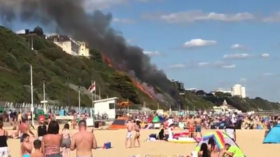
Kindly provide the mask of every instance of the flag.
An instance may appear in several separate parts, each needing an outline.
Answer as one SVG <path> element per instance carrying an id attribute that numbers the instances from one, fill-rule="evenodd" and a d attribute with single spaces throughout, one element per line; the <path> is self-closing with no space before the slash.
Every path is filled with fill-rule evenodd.
<path id="1" fill-rule="evenodd" d="M 91 93 L 92 92 L 96 90 L 95 80 L 90 86 L 88 89 Z"/>

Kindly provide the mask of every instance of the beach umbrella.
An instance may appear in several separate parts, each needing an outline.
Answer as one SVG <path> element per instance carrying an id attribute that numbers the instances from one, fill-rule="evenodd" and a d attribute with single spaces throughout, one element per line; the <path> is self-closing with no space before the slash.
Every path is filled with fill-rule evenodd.
<path id="1" fill-rule="evenodd" d="M 213 133 L 204 135 L 202 139 L 203 141 L 210 140 L 208 139 L 213 138 L 215 142 L 215 143 L 218 147 L 220 150 L 224 148 L 225 142 L 224 136 L 223 135 L 220 131 L 216 131 Z"/>
<path id="2" fill-rule="evenodd" d="M 160 121 L 160 122 L 164 122 L 165 120 L 165 118 L 161 116 L 158 116 Z"/>
<path id="3" fill-rule="evenodd" d="M 230 149 L 227 151 L 232 152 L 233 152 L 235 157 L 245 157 L 244 153 L 242 152 L 240 148 L 235 141 L 226 134 L 226 133 L 218 131 L 216 131 L 209 133 L 205 134 L 199 143 L 197 144 L 196 149 L 197 153 L 200 149 L 200 146 L 204 143 L 208 143 L 208 140 L 211 138 L 213 138 L 215 142 L 215 144 L 219 149 L 223 149 L 225 144 L 227 143 L 231 145 Z"/>
<path id="4" fill-rule="evenodd" d="M 158 116 L 154 116 L 154 118 L 152 120 L 153 123 L 160 123 L 160 118 Z"/>

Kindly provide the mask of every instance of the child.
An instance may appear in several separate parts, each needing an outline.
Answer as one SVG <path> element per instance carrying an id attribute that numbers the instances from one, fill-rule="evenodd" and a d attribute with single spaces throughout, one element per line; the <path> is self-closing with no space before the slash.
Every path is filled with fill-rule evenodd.
<path id="1" fill-rule="evenodd" d="M 36 139 L 33 143 L 34 147 L 35 150 L 31 153 L 31 157 L 44 157 L 43 153 L 41 151 L 41 141 L 37 139 L 37 141 Z"/>
<path id="2" fill-rule="evenodd" d="M 21 150 L 22 156 L 23 157 L 30 157 L 30 156 L 32 149 L 32 145 L 30 143 L 30 138 L 29 140 L 30 136 L 28 134 L 24 133 L 22 136 Z"/>

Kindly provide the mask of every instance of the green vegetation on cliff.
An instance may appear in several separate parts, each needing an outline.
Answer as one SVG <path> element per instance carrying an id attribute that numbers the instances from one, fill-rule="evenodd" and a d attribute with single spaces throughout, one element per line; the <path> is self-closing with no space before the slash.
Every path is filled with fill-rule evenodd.
<path id="1" fill-rule="evenodd" d="M 158 103 L 136 87 L 128 74 L 124 72 L 116 70 L 108 65 L 107 61 L 104 61 L 100 52 L 94 50 L 90 50 L 91 58 L 79 57 L 72 56 L 62 51 L 62 49 L 50 41 L 35 35 L 20 36 L 5 28 L 0 26 L 0 101 L 23 102 L 30 102 L 30 65 L 32 65 L 33 69 L 34 103 L 39 103 L 42 98 L 42 83 L 46 82 L 46 87 L 47 99 L 58 105 L 78 105 L 78 89 L 80 86 L 81 92 L 81 106 L 91 106 L 91 95 L 87 90 L 93 80 L 97 83 L 97 94 L 100 94 L 102 98 L 111 97 L 118 97 L 124 100 L 128 99 L 134 104 L 141 104 L 145 103 L 147 107 L 156 108 Z M 262 109 L 268 110 L 273 109 L 278 109 L 278 105 L 259 98 L 253 99 L 248 98 L 244 99 L 233 97 L 229 97 L 225 95 L 212 96 L 201 96 L 191 92 L 185 91 L 183 99 L 171 105 L 175 108 L 179 105 L 186 109 L 202 109 L 211 108 L 215 105 L 221 105 L 223 100 L 226 99 L 229 105 L 245 111 L 245 110 Z M 161 107 L 167 109 L 170 104 L 164 104 L 159 103 Z M 164 95 L 162 90 L 157 87 L 153 87 L 156 91 Z M 30 50 L 30 41 L 32 37 L 34 50 Z"/>
<path id="2" fill-rule="evenodd" d="M 49 100 L 54 100 L 59 105 L 67 105 L 69 99 L 69 105 L 78 105 L 78 94 L 77 90 L 80 85 L 81 89 L 81 106 L 91 106 L 91 94 L 85 89 L 90 86 L 92 80 L 96 81 L 98 95 L 100 93 L 103 98 L 112 96 L 130 100 L 133 104 L 142 104 L 144 100 L 148 106 L 156 106 L 157 103 L 135 87 L 131 79 L 126 73 L 117 71 L 109 66 L 103 61 L 100 53 L 96 51 L 92 50 L 90 52 L 92 56 L 90 59 L 83 57 L 76 57 L 69 55 L 64 52 L 60 48 L 50 41 L 44 39 L 35 35 L 32 35 L 23 37 L 15 34 L 11 31 L 3 27 L 0 27 L 0 101 L 25 102 L 30 102 L 30 65 L 32 65 L 33 69 L 34 102 L 39 103 L 42 98 L 42 85 L 44 80 L 46 84 L 46 92 Z M 31 37 L 33 40 L 34 51 L 31 50 L 29 45 Z"/>

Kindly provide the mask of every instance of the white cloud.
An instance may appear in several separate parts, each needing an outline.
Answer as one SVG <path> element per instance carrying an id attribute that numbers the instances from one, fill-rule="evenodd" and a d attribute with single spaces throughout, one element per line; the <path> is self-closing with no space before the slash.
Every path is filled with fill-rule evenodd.
<path id="1" fill-rule="evenodd" d="M 124 6 L 122 5 L 127 4 L 134 1 L 144 2 L 148 2 L 152 0 L 84 0 L 84 7 L 89 11 L 95 10 L 98 9 L 105 9 L 115 6 L 119 5 Z"/>
<path id="2" fill-rule="evenodd" d="M 17 34 L 24 34 L 25 32 L 24 28 L 23 30 L 20 30 L 14 32 Z"/>
<path id="3" fill-rule="evenodd" d="M 147 14 L 142 17 L 144 18 L 153 19 L 157 19 L 162 20 L 169 23 L 191 23 L 199 21 L 210 21 L 208 20 L 215 21 L 232 22 L 236 22 L 248 20 L 255 20 L 256 18 L 257 17 L 253 14 L 245 12 L 243 13 L 226 14 L 220 13 L 211 12 L 207 13 L 202 11 L 197 10 L 195 11 L 186 11 L 168 14 L 160 14 L 156 15 L 152 14 Z"/>
<path id="4" fill-rule="evenodd" d="M 224 68 L 235 68 L 235 65 L 233 64 L 229 64 L 225 62 L 218 61 L 216 62 L 201 62 L 196 65 L 199 67 L 209 67 Z"/>
<path id="5" fill-rule="evenodd" d="M 262 57 L 267 58 L 265 57 L 269 57 L 271 56 L 267 53 L 265 53 L 261 55 Z"/>
<path id="6" fill-rule="evenodd" d="M 188 48 L 202 47 L 209 46 L 217 44 L 217 41 L 213 40 L 209 40 L 197 39 L 193 39 L 184 43 L 183 47 Z"/>
<path id="7" fill-rule="evenodd" d="M 269 73 L 263 73 L 264 76 L 271 76 L 275 74 Z"/>
<path id="8" fill-rule="evenodd" d="M 227 69 L 231 69 L 236 67 L 236 65 L 235 64 L 232 64 L 228 65 L 223 65 L 222 67 Z"/>
<path id="9" fill-rule="evenodd" d="M 136 22 L 134 20 L 125 18 L 126 19 L 122 19 L 116 18 L 112 20 L 114 21 L 112 22 L 118 23 L 129 24 L 133 24 Z"/>
<path id="10" fill-rule="evenodd" d="M 168 23 L 190 23 L 202 21 L 213 21 L 232 22 L 253 21 L 269 23 L 276 22 L 280 22 L 280 11 L 276 12 L 270 14 L 265 16 L 263 15 L 246 12 L 236 13 L 223 13 L 209 12 L 205 12 L 198 10 L 195 10 L 191 11 L 184 11 L 166 14 L 161 13 L 159 14 L 144 14 L 142 17 L 147 19 L 158 20 L 164 21 Z"/>
<path id="11" fill-rule="evenodd" d="M 268 55 L 270 54 L 266 53 L 259 55 L 252 55 L 245 53 L 238 53 L 234 54 L 227 54 L 222 57 L 225 59 L 242 59 L 257 58 L 266 58 L 270 56 Z"/>
<path id="12" fill-rule="evenodd" d="M 175 65 L 170 65 L 169 68 L 185 68 L 187 66 L 184 64 L 173 64 Z"/>
<path id="13" fill-rule="evenodd" d="M 84 7 L 88 10 L 90 11 L 98 9 L 104 9 L 112 7 L 112 6 L 124 4 L 128 2 L 128 0 L 85 0 L 84 3 Z"/>
<path id="14" fill-rule="evenodd" d="M 158 51 L 143 51 L 143 53 L 149 56 L 158 56 L 162 54 Z"/>
<path id="15" fill-rule="evenodd" d="M 246 46 L 238 44 L 235 44 L 231 46 L 231 49 L 238 50 L 246 50 L 248 48 Z"/>
<path id="16" fill-rule="evenodd" d="M 238 81 L 242 82 L 246 82 L 248 80 L 246 78 L 242 78 Z"/>

